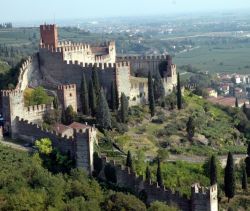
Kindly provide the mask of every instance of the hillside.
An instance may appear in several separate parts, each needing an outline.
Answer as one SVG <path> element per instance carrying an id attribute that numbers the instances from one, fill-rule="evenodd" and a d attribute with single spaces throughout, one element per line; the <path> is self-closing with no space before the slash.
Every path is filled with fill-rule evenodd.
<path id="1" fill-rule="evenodd" d="M 123 193 L 110 190 L 103 183 L 101 187 L 93 178 L 89 178 L 83 170 L 79 169 L 72 169 L 69 174 L 52 174 L 42 166 L 42 161 L 38 153 L 30 155 L 26 152 L 21 152 L 0 145 L 0 210 L 7 211 L 19 211 L 23 210 L 32 211 L 57 210 L 68 210 L 77 211 L 83 210 L 96 211 L 101 210 L 105 211 L 112 210 L 126 210 L 137 211 L 135 210 L 147 211 L 146 207 L 143 202 L 142 202 L 133 195 L 127 195 Z M 157 203 L 152 206 L 176 211 L 161 203 Z"/>
<path id="2" fill-rule="evenodd" d="M 134 107 L 130 109 L 130 113 L 128 131 L 123 134 L 112 132 L 109 133 L 110 138 L 124 151 L 130 150 L 135 153 L 141 150 L 144 152 L 146 157 L 150 160 L 161 154 L 170 154 L 199 155 L 207 156 L 213 153 L 220 155 L 224 155 L 230 150 L 236 153 L 245 153 L 245 149 L 246 137 L 237 128 L 237 119 L 225 109 L 210 103 L 206 100 L 188 92 L 185 92 L 184 101 L 185 99 L 185 108 L 180 111 L 157 107 L 156 117 L 152 120 L 149 114 L 147 107 Z M 193 141 L 189 141 L 187 137 L 186 124 L 190 116 L 194 116 L 196 127 Z"/>

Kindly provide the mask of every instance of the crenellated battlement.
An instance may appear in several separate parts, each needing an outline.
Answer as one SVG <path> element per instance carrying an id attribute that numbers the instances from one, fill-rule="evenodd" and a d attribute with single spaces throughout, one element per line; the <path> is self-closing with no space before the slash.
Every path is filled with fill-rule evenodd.
<path id="1" fill-rule="evenodd" d="M 71 61 L 64 61 L 65 64 L 78 65 L 85 68 L 90 68 L 105 69 L 109 68 L 124 67 L 130 67 L 130 62 L 128 61 L 124 61 L 113 63 L 83 63 L 78 61 L 74 61 L 70 60 Z"/>
<path id="2" fill-rule="evenodd" d="M 53 29 L 57 26 L 54 24 L 43 24 L 45 25 L 41 25 L 40 28 L 40 29 L 45 31 L 49 31 L 52 30 L 50 31 L 55 30 Z"/>
<path id="3" fill-rule="evenodd" d="M 214 185 L 210 187 L 204 187 L 200 186 L 200 184 L 198 183 L 196 183 L 192 185 L 191 190 L 192 195 L 197 198 L 202 198 L 207 197 L 209 198 L 211 194 L 216 193 L 217 193 L 218 189 L 217 191 L 217 185 Z"/>
<path id="4" fill-rule="evenodd" d="M 148 203 L 155 201 L 161 201 L 166 202 L 169 204 L 173 204 L 177 205 L 180 210 L 187 211 L 200 211 L 204 210 L 213 211 L 218 211 L 217 200 L 217 184 L 210 187 L 203 187 L 198 184 L 192 185 L 191 190 L 191 200 L 185 194 L 181 194 L 179 191 L 175 191 L 164 187 L 166 186 L 159 186 L 157 182 L 153 182 L 150 180 L 144 180 L 142 176 L 138 176 L 129 168 L 123 165 L 118 164 L 112 160 L 108 161 L 108 157 L 102 157 L 103 165 L 103 169 L 99 175 L 100 178 L 105 179 L 105 175 L 104 170 L 105 166 L 108 164 L 112 165 L 115 169 L 116 173 L 117 181 L 116 185 L 123 187 L 129 188 L 139 195 L 142 191 L 146 194 L 147 202 Z"/>
<path id="5" fill-rule="evenodd" d="M 31 128 L 29 129 L 35 128 L 39 130 L 44 133 L 45 136 L 43 137 L 58 136 L 56 137 L 61 138 L 68 141 L 74 141 L 74 137 L 73 136 L 69 136 L 60 134 L 53 130 L 49 130 L 45 128 L 44 128 L 40 125 L 30 121 L 26 120 L 23 118 L 21 118 L 17 116 L 16 118 L 17 122 L 21 123 L 22 126 L 26 125 L 26 127 Z"/>
<path id="6" fill-rule="evenodd" d="M 42 112 L 46 111 L 50 109 L 53 109 L 53 104 L 48 105 L 44 104 L 40 104 L 42 105 L 36 105 L 30 106 L 23 108 L 25 109 L 24 111 L 29 113 L 32 112 Z"/>
<path id="7" fill-rule="evenodd" d="M 56 88 L 59 90 L 75 90 L 76 88 L 76 84 L 69 84 L 67 85 L 60 85 Z"/>
<path id="8" fill-rule="evenodd" d="M 150 56 L 118 56 L 117 59 L 120 60 L 128 60 L 126 61 L 133 60 L 168 60 L 172 58 L 168 55 L 152 55 Z"/>
<path id="9" fill-rule="evenodd" d="M 1 96 L 5 97 L 16 96 L 20 96 L 18 95 L 23 94 L 23 91 L 15 89 L 16 90 L 1 90 Z"/>
<path id="10" fill-rule="evenodd" d="M 129 61 L 125 61 L 123 62 L 117 62 L 116 65 L 118 67 L 130 67 L 130 62 Z"/>
<path id="11" fill-rule="evenodd" d="M 187 197 L 184 193 L 182 196 L 179 191 L 175 191 L 167 188 L 164 187 L 166 186 L 159 186 L 157 182 L 155 182 L 144 180 L 143 176 L 139 176 L 133 171 L 128 167 L 120 164 L 115 164 L 117 163 L 113 160 L 108 161 L 108 158 L 104 156 L 102 158 L 104 165 L 109 163 L 117 169 L 126 174 L 131 178 L 129 179 L 135 180 L 137 184 L 142 184 L 142 185 L 144 188 L 144 190 L 157 190 L 158 193 L 163 196 L 166 195 L 171 195 L 173 199 L 174 198 L 187 199 Z M 125 183 L 127 182 L 125 181 L 124 181 Z M 167 202 L 167 199 L 166 200 Z"/>

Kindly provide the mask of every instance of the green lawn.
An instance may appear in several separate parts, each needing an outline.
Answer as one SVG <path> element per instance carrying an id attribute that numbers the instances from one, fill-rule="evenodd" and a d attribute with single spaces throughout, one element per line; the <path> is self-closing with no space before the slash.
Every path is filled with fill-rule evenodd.
<path id="1" fill-rule="evenodd" d="M 197 68 L 203 71 L 216 72 L 231 72 L 246 73 L 250 73 L 250 61 L 249 57 L 250 53 L 250 44 L 242 45 L 236 44 L 232 46 L 217 46 L 219 47 L 211 46 L 213 47 L 207 46 L 203 46 L 194 50 L 176 55 L 174 59 L 174 63 L 178 66 L 191 64 L 192 66 Z"/>

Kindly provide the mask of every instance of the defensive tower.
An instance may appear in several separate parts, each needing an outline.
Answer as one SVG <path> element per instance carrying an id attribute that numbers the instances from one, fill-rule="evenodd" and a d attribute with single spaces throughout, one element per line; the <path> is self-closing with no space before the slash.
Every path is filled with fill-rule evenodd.
<path id="1" fill-rule="evenodd" d="M 77 112 L 77 99 L 76 84 L 70 84 L 68 85 L 62 85 L 58 86 L 58 95 L 59 101 L 60 101 L 62 105 L 64 110 L 69 106 L 71 105 L 72 106 L 74 111 Z"/>
<path id="2" fill-rule="evenodd" d="M 58 35 L 57 28 L 55 24 L 51 25 L 49 25 L 43 24 L 45 25 L 41 25 L 40 28 L 41 41 L 41 45 L 45 45 L 46 47 L 50 47 L 57 48 L 58 46 Z"/>

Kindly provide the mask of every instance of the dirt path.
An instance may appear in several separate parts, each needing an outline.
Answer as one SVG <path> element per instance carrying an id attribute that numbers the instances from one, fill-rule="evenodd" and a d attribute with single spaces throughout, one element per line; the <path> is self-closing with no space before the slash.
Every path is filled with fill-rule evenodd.
<path id="1" fill-rule="evenodd" d="M 31 147 L 25 147 L 20 144 L 13 143 L 8 141 L 2 140 L 0 140 L 0 144 L 4 144 L 2 145 L 10 147 L 17 150 L 19 150 L 29 152 L 33 150 Z"/>
<path id="2" fill-rule="evenodd" d="M 184 161 L 192 163 L 203 163 L 207 158 L 208 157 L 202 156 L 194 156 L 178 155 L 170 155 L 168 161 Z M 243 154 L 237 154 L 239 155 L 234 155 L 234 160 L 235 164 L 239 164 L 240 160 L 246 158 L 247 155 Z M 220 160 L 222 167 L 225 167 L 226 165 L 227 159 L 227 155 L 223 155 L 225 156 L 218 156 L 219 161 Z"/>

